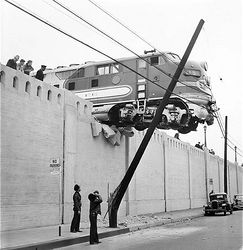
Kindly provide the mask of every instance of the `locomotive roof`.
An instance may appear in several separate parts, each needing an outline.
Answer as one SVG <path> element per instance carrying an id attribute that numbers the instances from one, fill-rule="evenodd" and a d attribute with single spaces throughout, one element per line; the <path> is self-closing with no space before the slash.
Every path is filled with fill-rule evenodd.
<path id="1" fill-rule="evenodd" d="M 82 64 L 73 65 L 67 66 L 63 66 L 52 69 L 46 69 L 44 72 L 44 74 L 55 72 L 59 72 L 66 71 L 74 69 L 84 68 L 92 65 L 96 66 L 97 65 L 102 65 L 106 64 L 115 63 L 115 61 L 110 59 L 109 60 L 97 61 L 89 61 Z M 171 52 L 167 51 L 161 53 L 157 52 L 153 53 L 140 55 L 140 57 L 144 58 L 148 57 L 157 56 L 161 55 L 162 53 L 169 54 L 173 54 L 177 55 L 178 54 Z M 139 58 L 136 56 L 132 56 L 128 57 L 125 57 L 116 59 L 116 61 L 122 62 L 125 61 Z M 191 60 L 190 59 L 190 63 L 194 64 L 196 62 Z"/>
<path id="2" fill-rule="evenodd" d="M 137 56 L 124 57 L 120 58 L 113 58 L 117 61 L 124 61 L 132 59 L 135 59 L 141 57 L 143 58 L 162 55 L 165 53 L 165 54 L 169 54 L 169 53 L 177 55 L 176 53 L 171 52 L 167 51 L 167 52 L 163 52 L 161 53 L 157 52 L 149 54 L 144 54 L 139 56 L 139 57 Z M 108 64 L 114 62 L 114 60 L 110 59 L 108 60 L 100 61 L 96 61 L 91 64 L 95 65 L 104 64 Z"/>

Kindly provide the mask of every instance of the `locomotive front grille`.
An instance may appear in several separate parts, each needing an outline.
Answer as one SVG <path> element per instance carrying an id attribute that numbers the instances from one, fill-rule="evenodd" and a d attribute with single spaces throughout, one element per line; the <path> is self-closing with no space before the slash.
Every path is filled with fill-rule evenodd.
<path id="1" fill-rule="evenodd" d="M 213 209 L 217 209 L 218 207 L 218 202 L 216 201 L 212 201 L 212 207 Z"/>

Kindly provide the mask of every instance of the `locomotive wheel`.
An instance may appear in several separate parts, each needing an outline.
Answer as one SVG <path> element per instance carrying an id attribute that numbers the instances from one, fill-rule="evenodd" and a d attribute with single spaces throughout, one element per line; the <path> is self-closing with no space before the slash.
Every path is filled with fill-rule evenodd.
<path id="1" fill-rule="evenodd" d="M 142 123 L 139 123 L 134 126 L 136 130 L 141 131 L 145 130 L 147 127 L 146 125 Z"/>
<path id="2" fill-rule="evenodd" d="M 178 129 L 178 132 L 182 134 L 186 134 L 192 131 L 195 131 L 196 130 L 198 126 L 198 122 L 196 120 L 192 119 L 189 121 L 188 127 L 183 127 Z"/>

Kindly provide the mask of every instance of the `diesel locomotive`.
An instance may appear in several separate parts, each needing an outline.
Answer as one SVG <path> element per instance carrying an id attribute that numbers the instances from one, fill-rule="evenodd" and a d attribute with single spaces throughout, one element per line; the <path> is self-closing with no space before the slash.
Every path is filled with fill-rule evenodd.
<path id="1" fill-rule="evenodd" d="M 163 97 L 181 59 L 177 54 L 169 52 L 160 53 L 155 52 L 144 54 L 138 57 L 121 58 L 114 61 L 110 60 L 99 62 L 89 62 L 82 65 L 64 81 L 63 87 L 73 92 L 80 97 L 93 102 L 93 115 L 102 123 L 119 127 L 133 127 L 138 130 L 142 130 L 147 129 L 155 114 L 160 101 Z M 185 134 L 196 130 L 199 123 L 207 123 L 207 125 L 212 125 L 214 121 L 214 113 L 216 109 L 215 101 L 212 94 L 210 79 L 207 73 L 207 62 L 187 61 L 185 66 L 168 103 L 165 108 L 161 116 L 161 120 L 157 127 L 159 129 L 174 129 L 181 133 Z"/>

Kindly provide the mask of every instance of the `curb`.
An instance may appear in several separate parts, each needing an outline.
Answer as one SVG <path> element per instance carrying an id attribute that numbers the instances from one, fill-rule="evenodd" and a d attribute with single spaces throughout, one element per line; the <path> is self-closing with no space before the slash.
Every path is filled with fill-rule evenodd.
<path id="1" fill-rule="evenodd" d="M 63 239 L 57 239 L 49 241 L 44 242 L 40 242 L 26 245 L 22 245 L 13 247 L 1 248 L 3 250 L 42 250 L 53 249 L 55 248 L 68 246 L 82 243 L 87 242 L 89 242 L 89 235 L 85 235 L 85 236 L 76 237 L 76 238 L 71 237 Z M 170 224 L 183 221 L 184 220 L 192 219 L 196 218 L 203 217 L 203 214 L 199 214 L 197 215 L 187 216 L 175 219 L 167 219 L 167 221 L 151 223 L 147 223 L 147 224 L 128 227 L 115 230 L 112 231 L 99 233 L 99 237 L 100 239 L 114 236 L 124 234 L 131 232 L 133 232 L 148 228 L 161 226 L 163 225 Z"/>
<path id="2" fill-rule="evenodd" d="M 43 242 L 34 243 L 26 245 L 21 245 L 13 247 L 1 248 L 1 250 L 45 250 L 68 246 L 76 244 L 84 243 L 85 242 L 89 242 L 89 235 L 85 235 L 83 236 L 77 237 L 75 238 L 71 237 L 63 239 L 57 239 L 49 241 Z M 129 228 L 122 228 L 124 229 L 119 229 L 108 232 L 105 232 L 99 233 L 99 237 L 100 239 L 103 238 L 110 237 L 122 234 L 129 233 Z"/>

